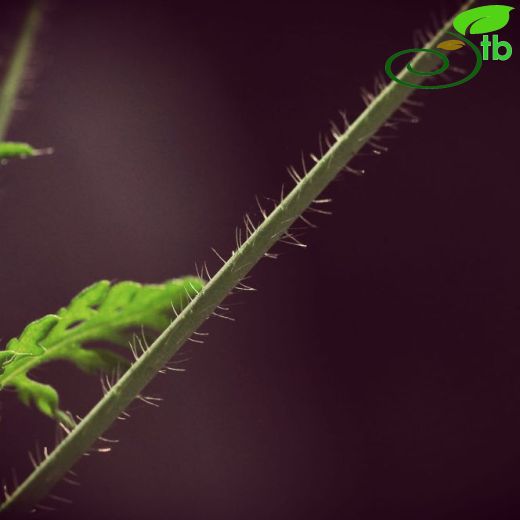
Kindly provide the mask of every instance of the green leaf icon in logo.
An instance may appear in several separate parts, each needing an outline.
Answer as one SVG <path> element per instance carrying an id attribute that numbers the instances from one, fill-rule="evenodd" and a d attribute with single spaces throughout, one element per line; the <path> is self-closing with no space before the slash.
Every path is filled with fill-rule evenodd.
<path id="1" fill-rule="evenodd" d="M 469 34 L 482 34 L 496 31 L 506 26 L 509 20 L 510 12 L 514 7 L 503 5 L 488 5 L 480 7 L 474 8 L 463 12 L 454 19 L 453 26 L 460 33 L 465 35 L 469 28 Z"/>

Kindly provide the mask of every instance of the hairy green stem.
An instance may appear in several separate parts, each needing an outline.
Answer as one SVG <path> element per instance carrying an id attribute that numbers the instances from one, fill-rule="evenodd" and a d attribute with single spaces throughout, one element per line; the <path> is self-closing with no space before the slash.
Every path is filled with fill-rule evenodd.
<path id="1" fill-rule="evenodd" d="M 0 142 L 4 140 L 21 86 L 25 69 L 33 47 L 36 34 L 41 23 L 42 13 L 42 1 L 34 0 L 27 14 L 13 53 L 2 83 L 0 87 Z"/>
<path id="2" fill-rule="evenodd" d="M 291 191 L 265 219 L 170 325 L 48 457 L 41 463 L 4 503 L 1 510 L 18 511 L 29 510 L 37 504 L 109 427 L 158 372 L 172 357 L 264 255 L 284 235 L 295 220 L 311 205 L 314 200 L 415 90 L 392 81 L 379 93 L 356 120 Z M 424 71 L 434 69 L 435 59 L 428 53 L 417 54 L 412 63 L 414 69 Z M 453 20 L 449 20 L 424 48 L 432 48 L 442 39 L 451 26 Z M 398 77 L 418 85 L 424 80 L 424 76 L 416 76 L 405 68 Z M 472 2 L 469 2 L 464 6 L 465 10 Z"/>

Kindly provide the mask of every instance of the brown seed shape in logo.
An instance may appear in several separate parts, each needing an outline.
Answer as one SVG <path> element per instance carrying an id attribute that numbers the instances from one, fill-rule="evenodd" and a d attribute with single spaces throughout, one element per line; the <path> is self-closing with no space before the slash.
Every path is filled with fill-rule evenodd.
<path id="1" fill-rule="evenodd" d="M 463 41 L 455 39 L 450 39 L 452 40 L 447 40 L 440 42 L 436 47 L 448 51 L 457 50 L 463 47 L 465 44 Z"/>

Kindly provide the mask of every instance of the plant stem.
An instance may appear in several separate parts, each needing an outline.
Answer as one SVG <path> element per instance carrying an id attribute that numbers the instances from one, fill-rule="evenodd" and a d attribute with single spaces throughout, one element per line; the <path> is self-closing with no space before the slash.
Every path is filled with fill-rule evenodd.
<path id="1" fill-rule="evenodd" d="M 314 200 L 415 90 L 392 81 L 379 93 L 350 127 L 343 133 L 323 156 L 234 253 L 191 302 L 75 428 L 8 498 L 0 510 L 19 511 L 29 510 L 40 501 L 82 455 L 90 449 L 95 442 L 162 368 L 274 244 L 281 238 L 296 219 L 312 204 Z M 414 69 L 423 71 L 434 69 L 435 61 L 429 52 L 416 55 L 412 62 Z M 432 48 L 439 42 L 450 28 L 453 20 L 449 20 L 424 48 Z M 424 76 L 416 76 L 405 68 L 397 76 L 404 80 L 418 84 L 425 80 Z M 468 9 L 471 1 L 462 8 Z"/>
<path id="2" fill-rule="evenodd" d="M 24 72 L 33 47 L 36 34 L 41 23 L 42 13 L 42 2 L 34 0 L 31 5 L 28 11 L 9 64 L 2 84 L 0 87 L 0 142 L 4 140 L 7 130 L 21 86 Z"/>

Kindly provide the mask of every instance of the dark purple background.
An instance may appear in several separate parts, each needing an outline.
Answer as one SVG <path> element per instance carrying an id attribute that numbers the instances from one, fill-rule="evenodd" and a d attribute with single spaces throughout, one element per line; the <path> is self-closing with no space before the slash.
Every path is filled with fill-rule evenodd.
<path id="1" fill-rule="evenodd" d="M 52 518 L 269 519 L 307 518 L 394 519 L 520 518 L 520 287 L 518 131 L 519 58 L 516 54 L 507 63 L 486 63 L 478 78 L 460 88 L 419 93 L 421 124 L 401 126 L 385 157 L 356 159 L 366 177 L 343 176 L 326 191 L 333 199 L 333 216 L 313 218 L 321 229 L 306 232 L 307 251 L 280 245 L 281 260 L 258 265 L 250 282 L 260 291 L 231 299 L 235 323 L 213 320 L 204 328 L 212 334 L 204 346 L 189 345 L 179 356 L 189 359 L 187 373 L 157 377 L 149 391 L 165 399 L 159 410 L 135 403 L 131 419 L 109 432 L 121 442 L 110 455 L 91 456 L 77 466 L 81 488 L 61 484 L 55 493 L 73 500 L 72 506 L 59 505 Z M 342 108 L 353 118 L 362 109 L 359 87 L 369 86 L 389 54 L 412 45 L 411 33 L 441 11 L 439 2 L 280 3 L 219 3 L 208 9 L 200 2 L 57 2 L 47 17 L 33 65 L 36 84 L 22 98 L 29 105 L 15 117 L 9 137 L 57 149 L 53 156 L 13 163 L 1 168 L 0 242 L 1 332 L 3 344 L 31 320 L 60 307 L 81 288 L 100 278 L 153 282 L 194 271 L 194 263 L 208 259 L 217 268 L 211 246 L 226 254 L 233 246 L 234 229 L 244 213 L 255 209 L 254 195 L 278 196 L 287 164 L 298 164 L 301 151 L 316 151 L 317 135 Z M 21 477 L 30 470 L 26 450 L 52 441 L 54 425 L 19 403 L 13 393 L 3 393 L 0 429 L 0 473 L 8 478 L 13 466 Z M 65 407 L 83 414 L 100 396 L 97 382 L 64 365 L 41 370 L 38 376 L 60 388 Z M 3 55 L 7 55 L 25 3 L 3 1 L 0 25 Z M 510 25 L 499 33 L 518 49 L 519 14 L 514 12 Z"/>

